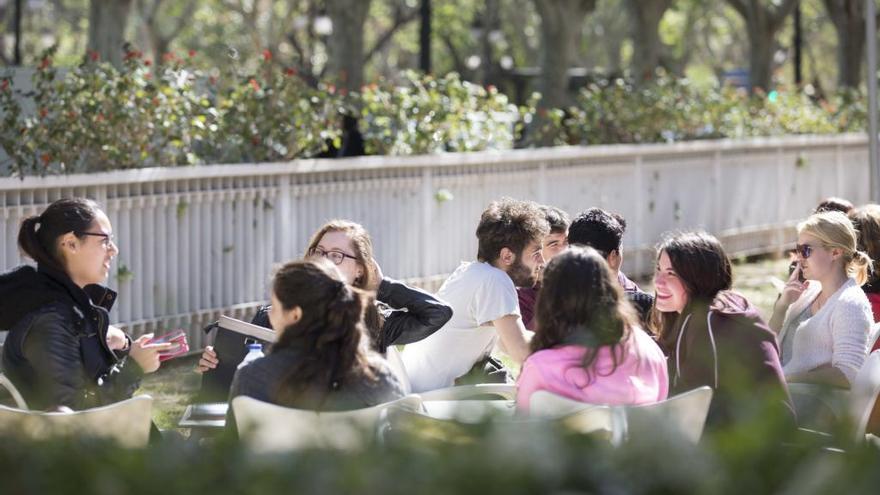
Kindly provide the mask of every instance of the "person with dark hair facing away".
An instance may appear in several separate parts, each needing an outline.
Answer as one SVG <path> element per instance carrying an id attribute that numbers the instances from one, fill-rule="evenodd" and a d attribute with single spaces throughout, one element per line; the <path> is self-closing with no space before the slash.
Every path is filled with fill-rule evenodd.
<path id="1" fill-rule="evenodd" d="M 276 273 L 272 283 L 270 321 L 278 336 L 267 355 L 248 364 L 237 371 L 230 390 L 230 399 L 242 395 L 283 406 L 304 409 L 330 411 L 358 409 L 392 401 L 404 395 L 400 384 L 388 365 L 377 353 L 369 350 L 368 339 L 362 318 L 368 295 L 347 284 L 338 269 L 329 261 L 320 259 L 287 263 Z"/>
<path id="2" fill-rule="evenodd" d="M 621 270 L 623 261 L 622 238 L 626 228 L 626 221 L 620 216 L 598 208 L 591 208 L 578 216 L 569 227 L 569 244 L 578 244 L 592 247 L 602 254 L 624 291 L 626 296 L 636 309 L 643 325 L 647 325 L 654 298 L 649 294 L 642 291 L 637 284 L 629 279 Z"/>
<path id="3" fill-rule="evenodd" d="M 671 396 L 702 386 L 709 386 L 715 389 L 706 424 L 717 426 L 734 422 L 755 420 L 766 414 L 772 414 L 788 427 L 795 424 L 794 410 L 783 374 L 775 335 L 746 298 L 730 290 L 732 283 L 731 264 L 719 241 L 704 231 L 672 234 L 658 245 L 655 278 L 655 302 L 651 324 L 661 347 L 667 355 Z"/>
<path id="4" fill-rule="evenodd" d="M 835 197 L 828 197 L 818 204 L 813 213 L 819 213 L 833 211 L 837 211 L 847 215 L 854 209 L 854 205 L 850 201 L 843 198 Z"/>
<path id="5" fill-rule="evenodd" d="M 0 276 L 0 329 L 9 331 L 3 350 L 4 371 L 19 390 L 31 409 L 46 410 L 83 409 L 105 405 L 129 398 L 138 386 L 142 375 L 159 369 L 159 352 L 169 348 L 172 344 L 147 344 L 153 335 L 144 335 L 134 341 L 119 329 L 109 324 L 109 312 L 116 297 L 115 292 L 100 285 L 108 276 L 112 260 L 118 253 L 109 219 L 94 201 L 80 198 L 56 200 L 39 215 L 26 218 L 22 223 L 17 243 L 24 254 L 37 262 L 37 268 L 25 265 Z"/>
<path id="6" fill-rule="evenodd" d="M 539 389 L 590 404 L 625 405 L 649 404 L 667 399 L 668 377 L 666 359 L 658 345 L 641 327 L 631 305 L 626 302 L 622 289 L 602 256 L 590 247 L 573 246 L 549 262 L 544 271 L 544 281 L 538 298 L 536 315 L 537 327 L 531 346 L 533 353 L 526 359 L 517 383 L 517 411 L 528 413 L 530 396 Z"/>
<path id="7" fill-rule="evenodd" d="M 567 237 L 570 220 L 567 214 L 560 209 L 552 206 L 540 205 L 541 208 L 550 227 L 550 233 L 542 240 L 542 255 L 546 263 L 568 247 Z M 534 307 L 541 283 L 539 274 L 538 280 L 533 286 L 525 287 L 517 287 L 517 292 L 521 316 L 525 329 L 534 330 Z"/>
<path id="8" fill-rule="evenodd" d="M 530 352 L 528 342 L 530 333 L 523 327 L 515 285 L 528 287 L 534 284 L 539 270 L 543 267 L 542 242 L 550 230 L 544 215 L 536 203 L 506 198 L 492 203 L 482 214 L 476 232 L 478 243 L 477 261 L 462 263 L 440 288 L 438 296 L 449 303 L 453 309 L 453 317 L 440 330 L 423 340 L 406 346 L 401 356 L 412 385 L 412 391 L 417 393 L 450 386 L 474 368 L 478 376 L 496 344 L 517 363 L 522 363 Z M 482 380 L 498 379 L 507 381 L 505 372 L 492 376 L 477 377 Z"/>
<path id="9" fill-rule="evenodd" d="M 329 221 L 315 232 L 306 248 L 305 257 L 325 257 L 335 264 L 347 282 L 355 288 L 376 292 L 376 303 L 366 305 L 365 322 L 373 349 L 384 355 L 389 346 L 407 344 L 421 340 L 441 328 L 452 316 L 452 310 L 447 304 L 430 294 L 383 275 L 381 268 L 374 258 L 372 241 L 364 226 L 351 221 L 338 219 Z M 209 346 L 205 350 L 197 367 L 199 373 L 218 367 L 219 362 L 213 348 Z M 268 315 L 272 307 L 268 305 L 260 308 L 251 323 L 272 329 Z"/>
<path id="10" fill-rule="evenodd" d="M 867 204 L 854 209 L 848 215 L 854 226 L 858 237 L 857 249 L 866 254 L 873 260 L 880 260 L 880 205 L 874 204 Z M 874 266 L 869 272 L 868 280 L 861 286 L 871 305 L 874 322 L 880 322 L 880 267 Z M 871 351 L 875 350 L 880 343 L 879 341 Z"/>

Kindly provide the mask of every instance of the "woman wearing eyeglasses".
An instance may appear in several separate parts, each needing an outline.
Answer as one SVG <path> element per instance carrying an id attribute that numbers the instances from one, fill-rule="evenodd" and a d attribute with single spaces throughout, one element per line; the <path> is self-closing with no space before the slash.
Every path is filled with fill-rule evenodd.
<path id="1" fill-rule="evenodd" d="M 856 233 L 849 219 L 841 212 L 823 212 L 811 216 L 798 226 L 797 265 L 776 303 L 770 325 L 778 333 L 783 368 L 787 381 L 821 384 L 849 388 L 866 357 L 868 336 L 873 320 L 870 303 L 860 287 L 866 280 L 872 262 L 868 255 L 857 249 Z M 806 281 L 799 282 L 800 273 Z"/>
<path id="2" fill-rule="evenodd" d="M 172 344 L 147 344 L 152 335 L 145 335 L 133 341 L 119 329 L 109 325 L 109 311 L 117 296 L 113 291 L 100 285 L 107 278 L 112 260 L 118 253 L 109 219 L 96 203 L 88 199 L 74 198 L 55 201 L 42 214 L 24 219 L 19 232 L 18 244 L 23 253 L 37 262 L 37 267 L 22 266 L 0 276 L 0 330 L 9 330 L 3 349 L 4 371 L 20 391 L 31 409 L 80 409 L 104 405 L 130 397 L 143 374 L 155 371 L 159 366 L 159 353 Z"/>
<path id="3" fill-rule="evenodd" d="M 373 256 L 372 242 L 365 228 L 360 224 L 346 220 L 332 220 L 321 227 L 312 237 L 306 250 L 306 257 L 325 257 L 335 264 L 350 285 L 357 288 L 376 292 L 377 304 L 369 305 L 364 318 L 373 349 L 384 354 L 389 346 L 412 343 L 423 339 L 437 331 L 452 317 L 452 310 L 450 306 L 424 291 L 409 286 L 401 282 L 384 276 Z M 209 346 L 203 354 L 197 370 L 202 372 L 216 367 L 218 363 L 216 355 Z M 268 318 L 269 307 L 263 307 L 255 317 L 252 323 L 271 328 Z"/>

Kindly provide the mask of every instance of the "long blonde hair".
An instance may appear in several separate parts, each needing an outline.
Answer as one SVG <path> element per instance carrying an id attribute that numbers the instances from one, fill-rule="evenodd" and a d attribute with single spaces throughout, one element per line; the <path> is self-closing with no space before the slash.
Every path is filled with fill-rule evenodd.
<path id="1" fill-rule="evenodd" d="M 857 249 L 857 236 L 856 231 L 852 223 L 846 215 L 837 211 L 827 211 L 811 215 L 797 226 L 798 234 L 808 234 L 819 240 L 826 249 L 840 249 L 843 253 L 844 268 L 848 276 L 855 278 L 859 285 L 863 285 L 868 279 L 868 275 L 873 265 L 871 258 L 865 253 Z"/>

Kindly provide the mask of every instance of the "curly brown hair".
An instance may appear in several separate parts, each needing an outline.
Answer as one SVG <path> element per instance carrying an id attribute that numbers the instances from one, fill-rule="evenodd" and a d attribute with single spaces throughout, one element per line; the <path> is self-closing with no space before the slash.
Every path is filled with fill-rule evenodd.
<path id="1" fill-rule="evenodd" d="M 534 241 L 540 243 L 544 237 L 550 233 L 550 226 L 546 219 L 545 214 L 537 203 L 506 198 L 502 198 L 491 203 L 482 214 L 476 232 L 478 243 L 477 260 L 485 262 L 493 263 L 499 258 L 501 250 L 506 247 L 519 256 L 530 242 Z"/>
<path id="2" fill-rule="evenodd" d="M 592 379 L 593 365 L 601 347 L 610 346 L 614 366 L 607 374 L 613 373 L 622 357 L 620 344 L 628 339 L 638 320 L 635 311 L 624 295 L 622 289 L 601 254 L 591 247 L 573 246 L 553 258 L 545 268 L 543 283 L 537 299 L 535 315 L 537 327 L 531 346 L 532 352 L 564 345 L 580 345 L 587 348 L 582 365 Z"/>

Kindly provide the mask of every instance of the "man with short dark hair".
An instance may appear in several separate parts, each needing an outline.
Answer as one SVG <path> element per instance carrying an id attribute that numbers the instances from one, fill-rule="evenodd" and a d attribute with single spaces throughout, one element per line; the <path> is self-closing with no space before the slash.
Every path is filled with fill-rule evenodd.
<path id="1" fill-rule="evenodd" d="M 609 266 L 617 275 L 618 280 L 628 298 L 638 312 L 642 323 L 646 325 L 653 302 L 653 296 L 644 292 L 620 270 L 623 261 L 622 248 L 622 238 L 626 228 L 626 222 L 620 215 L 608 212 L 599 208 L 591 208 L 578 216 L 569 227 L 568 240 L 569 244 L 579 244 L 592 247 L 601 253 L 606 260 Z"/>
<path id="2" fill-rule="evenodd" d="M 556 207 L 545 205 L 540 206 L 550 227 L 550 233 L 542 240 L 542 252 L 545 262 L 549 262 L 552 258 L 567 248 L 568 244 L 567 238 L 570 221 L 568 214 Z M 534 314 L 534 308 L 540 287 L 540 280 L 532 286 L 518 286 L 517 291 L 522 321 L 526 329 L 534 331 L 535 327 Z"/>
<path id="3" fill-rule="evenodd" d="M 515 361 L 521 363 L 529 354 L 529 334 L 522 324 L 515 286 L 533 286 L 544 261 L 542 254 L 542 241 L 550 230 L 544 215 L 535 203 L 504 198 L 492 203 L 482 214 L 476 233 L 478 240 L 477 261 L 462 263 L 440 288 L 437 296 L 453 307 L 453 316 L 441 329 L 423 340 L 407 345 L 401 355 L 414 393 L 452 386 L 456 380 L 484 362 L 496 344 Z"/>

